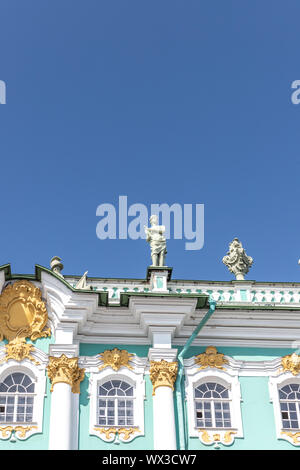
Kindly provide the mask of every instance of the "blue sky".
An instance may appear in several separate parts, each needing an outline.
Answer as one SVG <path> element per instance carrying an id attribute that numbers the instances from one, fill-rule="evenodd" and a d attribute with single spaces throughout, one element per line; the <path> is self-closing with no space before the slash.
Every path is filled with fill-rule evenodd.
<path id="1" fill-rule="evenodd" d="M 151 260 L 149 247 L 145 240 L 99 240 L 96 235 L 96 207 L 103 203 L 117 204 L 119 195 L 127 195 L 129 205 L 136 203 L 205 204 L 205 241 L 203 250 L 185 251 L 185 240 L 169 240 L 166 264 L 173 266 L 173 278 L 190 279 L 229 280 L 233 278 L 221 261 L 233 237 L 238 236 L 255 263 L 246 277 L 260 281 L 300 281 L 299 185 L 300 107 L 291 102 L 291 83 L 300 78 L 299 33 L 300 5 L 298 1 L 260 0 L 163 0 L 147 2 L 143 0 L 25 0 L 2 0 L 0 10 L 0 80 L 6 81 L 7 103 L 0 106 L 1 206 L 0 264 L 11 263 L 13 272 L 33 273 L 35 264 L 48 266 L 52 256 L 60 255 L 65 266 L 64 273 L 80 275 L 87 269 L 91 277 L 144 277 Z"/>

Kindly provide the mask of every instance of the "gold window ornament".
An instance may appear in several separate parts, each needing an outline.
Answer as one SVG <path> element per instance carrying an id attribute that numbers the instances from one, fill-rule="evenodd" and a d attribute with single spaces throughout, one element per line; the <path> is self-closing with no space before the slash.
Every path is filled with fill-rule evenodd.
<path id="1" fill-rule="evenodd" d="M 228 364 L 228 360 L 224 358 L 224 354 L 220 353 L 217 352 L 217 348 L 213 346 L 209 346 L 208 348 L 207 346 L 205 353 L 200 354 L 195 357 L 195 363 L 200 366 L 199 370 L 201 370 L 207 368 L 215 368 L 223 370 L 226 369 L 222 366 L 225 364 Z"/>
<path id="2" fill-rule="evenodd" d="M 126 350 L 120 350 L 117 348 L 113 348 L 115 349 L 105 351 L 98 356 L 104 364 L 100 366 L 98 370 L 102 370 L 107 367 L 111 367 L 114 371 L 118 371 L 122 367 L 126 367 L 132 370 L 133 368 L 129 363 L 131 359 L 134 355 L 130 353 Z"/>
<path id="3" fill-rule="evenodd" d="M 281 371 L 287 372 L 287 371 L 291 372 L 294 376 L 298 375 L 300 371 L 300 355 L 297 355 L 295 352 L 291 354 L 283 357 L 282 356 L 281 363 L 282 367 Z"/>

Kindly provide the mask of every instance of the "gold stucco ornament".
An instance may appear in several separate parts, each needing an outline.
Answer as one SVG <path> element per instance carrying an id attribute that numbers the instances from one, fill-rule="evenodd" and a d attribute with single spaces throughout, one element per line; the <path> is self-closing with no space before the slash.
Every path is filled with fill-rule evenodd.
<path id="1" fill-rule="evenodd" d="M 150 377 L 153 387 L 153 391 L 152 395 L 155 395 L 155 391 L 157 387 L 164 386 L 170 387 L 174 391 L 174 384 L 177 376 L 178 366 L 178 362 L 169 362 L 163 359 L 160 361 L 150 361 Z"/>
<path id="2" fill-rule="evenodd" d="M 199 354 L 199 355 L 195 357 L 195 363 L 199 365 L 201 365 L 200 366 L 199 370 L 211 367 L 212 368 L 217 368 L 223 370 L 224 370 L 223 364 L 228 364 L 228 360 L 224 358 L 224 354 L 220 353 L 218 353 L 216 347 L 212 346 L 208 346 L 210 347 L 207 347 L 205 353 Z"/>
<path id="3" fill-rule="evenodd" d="M 0 428 L 0 432 L 3 439 L 7 439 L 7 438 L 11 437 L 12 433 L 14 433 L 15 434 L 17 438 L 24 439 L 26 438 L 27 433 L 33 429 L 37 429 L 37 426 L 28 425 L 30 426 L 23 426 L 19 425 L 17 426 L 1 426 Z"/>
<path id="4" fill-rule="evenodd" d="M 216 449 L 219 443 L 221 443 L 225 445 L 229 445 L 233 443 L 234 439 L 234 435 L 236 434 L 236 431 L 230 430 L 226 430 L 217 432 L 205 430 L 201 429 L 203 430 L 199 430 L 200 435 L 200 439 L 204 444 L 208 445 L 215 444 Z"/>
<path id="5" fill-rule="evenodd" d="M 128 368 L 129 369 L 133 369 L 133 368 L 129 363 L 132 356 L 134 356 L 134 355 L 125 350 L 120 350 L 116 348 L 113 348 L 115 349 L 105 351 L 97 356 L 103 361 L 103 365 L 99 366 L 99 370 L 101 370 L 107 367 L 111 367 L 113 370 L 117 371 L 123 366 Z"/>
<path id="6" fill-rule="evenodd" d="M 126 441 L 130 439 L 134 434 L 139 432 L 139 428 L 137 427 L 127 427 L 129 428 L 121 427 L 103 427 L 95 426 L 94 429 L 95 430 L 100 434 L 104 434 L 106 440 L 110 440 L 117 435 L 119 435 L 120 436 L 122 440 Z"/>
<path id="7" fill-rule="evenodd" d="M 55 383 L 66 383 L 72 386 L 72 393 L 80 393 L 80 382 L 84 379 L 85 373 L 84 374 L 85 369 L 79 368 L 78 363 L 78 358 L 69 358 L 63 354 L 59 357 L 49 356 L 49 363 L 47 367 L 47 373 L 52 385 L 51 388 L 52 393 Z"/>
<path id="8" fill-rule="evenodd" d="M 294 445 L 300 445 L 300 432 L 294 432 L 296 433 L 286 431 L 282 431 L 281 434 L 284 435 L 285 435 L 291 439 Z"/>
<path id="9" fill-rule="evenodd" d="M 7 286 L 0 296 L 0 340 L 6 339 L 10 342 L 18 338 L 28 338 L 34 341 L 38 338 L 50 336 L 50 329 L 44 329 L 48 319 L 47 309 L 45 303 L 42 299 L 41 290 L 32 283 L 25 280 L 19 280 Z"/>
<path id="10" fill-rule="evenodd" d="M 294 351 L 294 353 L 285 356 L 281 358 L 282 371 L 289 371 L 294 375 L 298 375 L 300 372 L 300 355 L 297 355 Z"/>
<path id="11" fill-rule="evenodd" d="M 25 338 L 17 338 L 16 338 L 5 345 L 6 350 L 6 354 L 4 358 L 0 362 L 0 364 L 9 360 L 12 359 L 16 361 L 21 361 L 26 358 L 33 362 L 34 364 L 39 365 L 40 363 L 34 359 L 31 353 L 35 348 L 32 344 L 26 342 Z"/>

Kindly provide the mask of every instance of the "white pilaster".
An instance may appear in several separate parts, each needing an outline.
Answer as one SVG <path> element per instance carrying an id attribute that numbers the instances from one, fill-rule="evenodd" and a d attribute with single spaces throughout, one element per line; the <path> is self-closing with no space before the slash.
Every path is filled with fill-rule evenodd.
<path id="1" fill-rule="evenodd" d="M 152 381 L 153 389 L 153 414 L 154 450 L 176 450 L 176 432 L 174 406 L 173 390 L 177 374 L 177 362 L 176 364 L 177 349 L 162 347 L 164 348 L 150 348 L 148 357 L 150 361 L 150 377 Z"/>
<path id="2" fill-rule="evenodd" d="M 70 384 L 59 382 L 54 385 L 51 397 L 50 433 L 49 440 L 49 450 L 72 450 L 72 392 Z"/>
<path id="3" fill-rule="evenodd" d="M 156 388 L 153 398 L 153 414 L 154 436 L 154 450 L 176 450 L 176 437 L 175 418 L 174 411 L 173 390 L 167 386 L 160 386 Z"/>

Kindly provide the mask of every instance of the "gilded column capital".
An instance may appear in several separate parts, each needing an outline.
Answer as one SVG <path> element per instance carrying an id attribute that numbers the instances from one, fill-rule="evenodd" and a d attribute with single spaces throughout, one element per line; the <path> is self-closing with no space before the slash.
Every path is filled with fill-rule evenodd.
<path id="1" fill-rule="evenodd" d="M 163 359 L 159 361 L 150 361 L 150 377 L 153 387 L 153 395 L 155 395 L 155 391 L 157 387 L 161 386 L 165 386 L 169 387 L 174 391 L 174 384 L 177 376 L 178 366 L 178 362 L 170 362 Z"/>
<path id="2" fill-rule="evenodd" d="M 47 373 L 52 385 L 51 388 L 51 393 L 53 390 L 53 388 L 56 383 L 65 383 L 69 384 L 72 388 L 72 393 L 80 393 L 80 383 L 84 378 L 84 373 L 85 369 L 79 368 L 78 363 L 78 358 L 68 358 L 64 353 L 60 357 L 56 357 L 52 356 L 49 357 L 49 363 L 47 367 Z"/>

